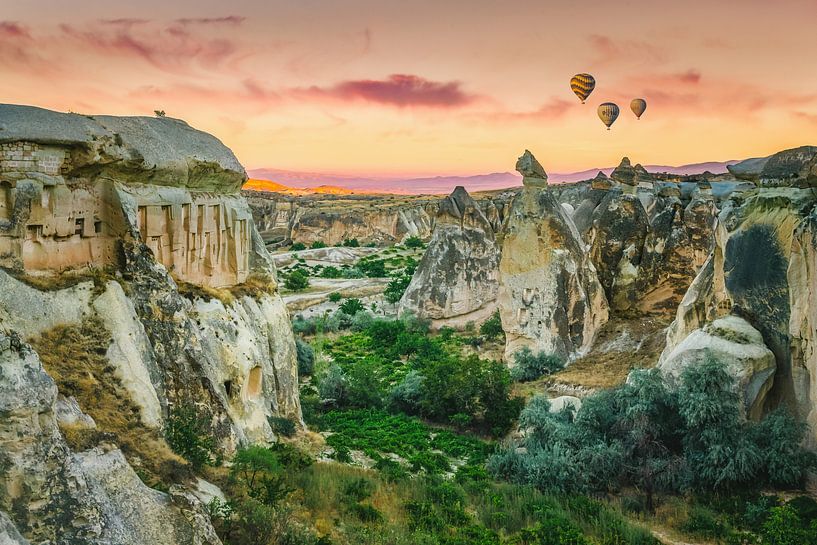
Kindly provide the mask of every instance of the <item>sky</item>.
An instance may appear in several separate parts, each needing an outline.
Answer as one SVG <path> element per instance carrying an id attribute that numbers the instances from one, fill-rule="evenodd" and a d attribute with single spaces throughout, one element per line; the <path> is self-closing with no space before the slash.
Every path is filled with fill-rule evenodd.
<path id="1" fill-rule="evenodd" d="M 617 164 L 623 154 L 642 164 L 679 164 L 760 156 L 803 144 L 817 144 L 817 0 L 664 1 L 410 0 L 203 0 L 118 2 L 89 0 L 0 0 L 0 101 L 89 114 L 150 115 L 158 109 L 219 137 L 247 167 L 372 176 L 463 175 L 511 170 L 523 149 L 530 149 L 549 172 L 567 172 Z M 585 71 L 595 75 L 597 87 L 584 106 L 569 90 L 570 76 Z M 609 133 L 595 114 L 598 104 L 606 101 L 618 102 L 622 114 Z M 646 99 L 649 107 L 640 121 L 627 107 L 634 96 Z"/>

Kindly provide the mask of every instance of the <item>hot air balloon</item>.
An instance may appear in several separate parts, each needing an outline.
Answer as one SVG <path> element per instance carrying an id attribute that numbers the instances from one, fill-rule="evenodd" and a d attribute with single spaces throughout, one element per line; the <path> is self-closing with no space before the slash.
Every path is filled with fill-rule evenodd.
<path id="1" fill-rule="evenodd" d="M 631 101 L 630 106 L 631 109 L 639 120 L 642 114 L 646 111 L 647 104 L 645 100 L 641 98 L 636 98 Z"/>
<path id="2" fill-rule="evenodd" d="M 595 80 L 592 75 L 585 73 L 581 73 L 573 76 L 570 81 L 570 85 L 571 89 L 581 101 L 583 105 L 587 99 L 594 89 L 595 85 Z"/>
<path id="3" fill-rule="evenodd" d="M 610 102 L 606 102 L 599 105 L 597 112 L 599 117 L 607 127 L 607 130 L 610 130 L 610 126 L 614 123 L 619 115 L 619 107 L 614 103 Z"/>

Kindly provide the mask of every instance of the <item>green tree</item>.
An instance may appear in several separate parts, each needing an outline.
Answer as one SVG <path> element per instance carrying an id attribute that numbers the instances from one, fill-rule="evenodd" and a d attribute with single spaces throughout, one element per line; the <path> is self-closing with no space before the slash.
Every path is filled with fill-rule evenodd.
<path id="1" fill-rule="evenodd" d="M 344 301 L 339 307 L 340 311 L 349 316 L 355 316 L 359 312 L 364 311 L 364 306 L 360 299 L 354 298 L 349 298 Z"/>
<path id="2" fill-rule="evenodd" d="M 514 380 L 521 382 L 525 382 L 535 380 L 545 375 L 551 374 L 563 368 L 565 362 L 556 356 L 542 352 L 535 354 L 527 347 L 523 347 L 514 354 L 514 366 L 511 371 L 511 375 Z"/>
<path id="3" fill-rule="evenodd" d="M 416 249 L 421 248 L 425 245 L 424 244 L 421 238 L 416 236 L 410 236 L 405 240 L 404 245 L 408 248 Z"/>
<path id="4" fill-rule="evenodd" d="M 313 241 L 309 248 L 311 249 L 319 249 L 326 248 L 327 246 L 325 242 L 319 240 Z"/>
<path id="5" fill-rule="evenodd" d="M 284 287 L 293 291 L 302 291 L 309 287 L 309 277 L 298 268 L 287 275 L 284 282 Z"/>
<path id="6" fill-rule="evenodd" d="M 304 243 L 300 242 L 296 242 L 291 245 L 290 248 L 291 251 L 301 251 L 306 249 L 306 245 Z"/>
<path id="7" fill-rule="evenodd" d="M 312 346 L 299 338 L 295 338 L 298 368 L 299 376 L 308 376 L 312 374 L 314 369 L 315 355 Z"/>
<path id="8" fill-rule="evenodd" d="M 495 311 L 491 316 L 480 325 L 480 334 L 491 340 L 495 340 L 504 337 L 504 333 L 499 312 L 500 311 Z"/>
<path id="9" fill-rule="evenodd" d="M 208 425 L 208 420 L 192 406 L 179 406 L 172 410 L 164 428 L 164 434 L 168 444 L 174 452 L 186 459 L 196 471 L 205 465 L 212 463 L 215 452 L 215 440 Z"/>
<path id="10" fill-rule="evenodd" d="M 402 298 L 411 281 L 411 276 L 403 274 L 395 277 L 392 277 L 384 292 L 384 297 L 389 303 L 394 304 L 398 303 Z"/>
<path id="11" fill-rule="evenodd" d="M 293 489 L 286 484 L 283 468 L 275 453 L 269 449 L 261 446 L 251 446 L 237 451 L 233 459 L 233 463 L 230 474 L 245 487 L 249 496 L 267 506 L 274 506 L 288 495 Z"/>

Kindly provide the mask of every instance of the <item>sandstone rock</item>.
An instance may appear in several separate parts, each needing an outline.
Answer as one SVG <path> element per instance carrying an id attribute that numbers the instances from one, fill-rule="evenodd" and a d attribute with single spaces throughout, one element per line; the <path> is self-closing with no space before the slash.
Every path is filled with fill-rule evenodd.
<path id="1" fill-rule="evenodd" d="M 618 182 L 627 186 L 635 187 L 641 185 L 644 189 L 651 190 L 653 185 L 654 179 L 652 175 L 647 172 L 642 165 L 637 164 L 633 167 L 628 157 L 623 157 L 619 165 L 613 170 L 610 177 L 613 181 Z"/>
<path id="2" fill-rule="evenodd" d="M 817 186 L 817 146 L 803 146 L 796 148 L 785 150 L 764 158 L 749 159 L 728 167 L 728 170 L 738 178 L 760 183 L 760 185 L 772 187 L 776 186 L 813 187 Z"/>
<path id="3" fill-rule="evenodd" d="M 452 194 L 441 202 L 435 218 L 436 227 L 432 238 L 400 303 L 399 314 L 410 312 L 420 317 L 432 319 L 435 325 L 455 322 L 480 321 L 486 319 L 494 309 L 498 284 L 499 249 L 496 243 L 493 228 L 477 204 L 462 187 L 457 187 Z"/>
<path id="4" fill-rule="evenodd" d="M 663 374 L 676 384 L 684 370 L 691 365 L 699 363 L 710 357 L 725 364 L 729 372 L 735 379 L 742 396 L 745 416 L 756 420 L 762 417 L 767 394 L 772 388 L 776 366 L 774 354 L 767 348 L 760 333 L 742 318 L 730 315 L 716 320 L 691 333 L 669 353 L 664 355 L 658 365 Z"/>
<path id="5" fill-rule="evenodd" d="M 0 544 L 5 545 L 30 545 L 30 542 L 21 535 L 5 512 L 0 511 Z"/>
<path id="6" fill-rule="evenodd" d="M 548 178 L 544 169 L 529 150 L 525 150 L 522 156 L 518 158 L 515 169 L 523 176 L 523 185 L 533 187 L 546 187 Z"/>
<path id="7" fill-rule="evenodd" d="M 550 399 L 550 413 L 558 413 L 568 407 L 572 408 L 575 414 L 581 407 L 582 403 L 579 398 L 572 396 L 565 395 Z"/>
<path id="8" fill-rule="evenodd" d="M 92 168 L 100 175 L 113 179 L 123 179 L 155 185 L 179 186 L 202 191 L 237 192 L 246 179 L 246 173 L 232 152 L 213 136 L 194 129 L 181 120 L 164 117 L 133 117 L 91 116 L 61 113 L 28 106 L 0 104 L 0 149 L 4 153 L 2 170 L 6 171 L 6 178 L 15 179 L 9 172 L 18 172 L 23 179 L 29 171 L 39 172 L 58 158 L 58 153 L 52 150 L 71 150 L 70 159 L 64 156 L 54 166 L 53 175 L 83 175 L 85 170 Z M 15 144 L 24 142 L 35 145 L 28 156 L 23 152 L 18 159 L 13 152 Z M 20 151 L 30 151 L 20 146 Z"/>
<path id="9" fill-rule="evenodd" d="M 0 450 L 3 454 L 4 471 L 0 479 L 0 506 L 16 506 L 9 513 L 16 528 L 34 542 L 86 543 L 94 545 L 155 543 L 162 545 L 216 545 L 220 543 L 201 506 L 180 506 L 173 504 L 168 496 L 144 486 L 118 449 L 107 452 L 98 449 L 72 454 L 61 436 L 54 411 L 57 397 L 56 385 L 44 371 L 37 355 L 13 333 L 0 331 L 0 411 L 4 416 L 0 421 Z M 5 532 L 20 541 L 0 516 L 0 537 Z"/>
<path id="10" fill-rule="evenodd" d="M 593 264 L 589 259 L 576 227 L 550 192 L 527 186 L 514 200 L 504 241 L 500 263 L 498 304 L 506 336 L 505 359 L 511 362 L 514 353 L 523 347 L 567 357 L 573 357 L 589 348 L 598 329 L 607 319 L 607 304 Z"/>
<path id="11" fill-rule="evenodd" d="M 600 171 L 592 181 L 591 184 L 592 189 L 604 190 L 608 190 L 614 187 L 613 183 L 607 175 Z"/>
<path id="12" fill-rule="evenodd" d="M 83 412 L 82 411 L 76 399 L 72 396 L 67 398 L 59 394 L 54 407 L 54 412 L 57 423 L 62 427 L 66 427 L 86 429 L 96 429 L 96 424 L 93 418 Z"/>
<path id="13" fill-rule="evenodd" d="M 588 236 L 590 244 L 590 255 L 611 308 L 615 310 L 625 310 L 635 305 L 636 300 L 640 294 L 635 291 L 642 251 L 647 234 L 650 228 L 649 218 L 641 202 L 636 196 L 613 192 L 609 192 L 595 210 L 592 217 L 593 226 Z"/>

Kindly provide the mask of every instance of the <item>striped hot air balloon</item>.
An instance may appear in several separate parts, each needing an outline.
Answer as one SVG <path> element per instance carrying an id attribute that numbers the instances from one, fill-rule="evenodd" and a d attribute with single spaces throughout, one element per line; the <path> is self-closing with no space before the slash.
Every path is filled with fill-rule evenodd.
<path id="1" fill-rule="evenodd" d="M 592 75 L 585 73 L 581 73 L 573 76 L 570 81 L 570 85 L 571 89 L 581 101 L 583 105 L 587 99 L 594 89 L 595 85 L 595 80 Z"/>
<path id="2" fill-rule="evenodd" d="M 631 109 L 637 117 L 639 120 L 641 116 L 645 112 L 647 105 L 646 101 L 641 98 L 636 98 L 631 101 L 630 106 Z"/>
<path id="3" fill-rule="evenodd" d="M 619 115 L 619 107 L 614 103 L 610 102 L 606 102 L 599 105 L 597 112 L 599 117 L 607 127 L 609 131 L 611 126 L 614 123 Z"/>

